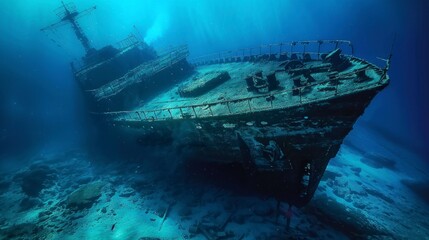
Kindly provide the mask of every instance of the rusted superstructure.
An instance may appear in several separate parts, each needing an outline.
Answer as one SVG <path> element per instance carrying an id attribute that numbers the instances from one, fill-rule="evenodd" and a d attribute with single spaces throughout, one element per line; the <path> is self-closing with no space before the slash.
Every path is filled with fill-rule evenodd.
<path id="1" fill-rule="evenodd" d="M 124 47 L 116 48 L 111 46 L 86 54 L 83 67 L 73 67 L 74 75 L 85 93 L 90 104 L 90 111 L 109 126 L 134 135 L 141 144 L 149 144 L 156 139 L 175 139 L 175 141 L 164 141 L 178 151 L 189 156 L 197 156 L 200 161 L 213 161 L 226 164 L 234 162 L 241 163 L 251 177 L 267 190 L 271 191 L 275 196 L 296 206 L 303 206 L 311 199 L 330 159 L 336 155 L 345 137 L 351 130 L 355 122 L 378 92 L 388 85 L 389 79 L 387 73 L 390 59 L 386 60 L 388 65 L 383 69 L 355 56 L 352 42 L 341 40 L 309 41 L 291 42 L 266 45 L 253 48 L 222 52 L 188 60 L 188 47 L 182 46 L 158 53 L 136 37 L 130 37 Z"/>

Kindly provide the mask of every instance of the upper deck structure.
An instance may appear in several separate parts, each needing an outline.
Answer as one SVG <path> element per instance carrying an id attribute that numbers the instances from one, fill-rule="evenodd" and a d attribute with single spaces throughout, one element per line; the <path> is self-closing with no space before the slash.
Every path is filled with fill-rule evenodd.
<path id="1" fill-rule="evenodd" d="M 261 51 L 266 48 L 271 49 L 271 54 L 262 53 L 255 55 L 250 55 L 251 49 L 247 50 L 249 55 L 234 56 L 223 56 L 222 53 L 203 57 L 191 60 L 196 67 L 194 72 L 181 83 L 148 101 L 136 106 L 131 110 L 104 113 L 116 121 L 154 121 L 218 117 L 287 108 L 338 97 L 357 92 L 379 87 L 388 83 L 389 79 L 386 75 L 386 71 L 366 61 L 351 55 L 342 55 L 339 48 L 332 51 L 329 57 L 328 53 L 314 52 L 291 52 L 283 50 L 288 46 L 300 44 L 331 44 L 336 47 L 342 43 L 353 49 L 349 41 L 305 41 L 267 45 L 261 47 Z M 208 87 L 204 85 L 223 73 L 227 75 L 227 79 L 217 86 Z M 201 89 L 197 95 L 187 96 L 180 93 L 184 87 L 191 88 L 196 92 Z M 252 87 L 247 83 L 250 78 L 252 83 L 257 79 L 261 79 L 261 85 Z M 273 81 L 275 86 L 271 90 L 268 81 Z M 281 50 L 277 53 L 275 49 Z"/>

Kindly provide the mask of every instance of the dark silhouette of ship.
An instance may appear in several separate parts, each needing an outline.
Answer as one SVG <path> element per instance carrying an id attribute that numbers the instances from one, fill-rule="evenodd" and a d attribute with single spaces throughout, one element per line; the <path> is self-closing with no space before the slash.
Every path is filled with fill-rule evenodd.
<path id="1" fill-rule="evenodd" d="M 110 127 L 133 133 L 142 144 L 149 144 L 160 139 L 172 144 L 176 150 L 204 161 L 211 161 L 228 164 L 233 162 L 241 164 L 258 186 L 273 193 L 277 197 L 295 206 L 303 206 L 311 199 L 330 159 L 336 155 L 345 137 L 352 129 L 355 122 L 378 92 L 384 89 L 389 83 L 388 70 L 391 56 L 386 60 L 386 68 L 381 68 L 355 56 L 351 41 L 340 40 L 318 41 L 300 41 L 265 45 L 253 48 L 216 53 L 188 60 L 188 46 L 181 46 L 158 52 L 135 35 L 131 35 L 116 46 L 110 46 L 95 50 L 75 20 L 96 7 L 78 13 L 73 5 L 63 3 L 59 16 L 62 20 L 43 29 L 47 31 L 68 22 L 86 51 L 80 65 L 72 64 L 73 73 L 85 94 L 91 112 L 97 117 L 107 122 Z"/>

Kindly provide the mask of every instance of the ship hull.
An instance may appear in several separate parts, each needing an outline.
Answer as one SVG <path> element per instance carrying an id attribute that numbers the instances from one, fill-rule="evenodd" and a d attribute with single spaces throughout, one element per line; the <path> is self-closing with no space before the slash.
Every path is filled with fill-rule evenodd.
<path id="1" fill-rule="evenodd" d="M 111 125 L 128 133 L 132 133 L 140 143 L 145 145 L 160 142 L 172 145 L 177 153 L 190 159 L 201 161 L 210 161 L 227 164 L 232 163 L 240 163 L 249 174 L 250 179 L 263 189 L 280 199 L 296 206 L 303 206 L 310 201 L 331 158 L 335 157 L 344 139 L 352 129 L 354 124 L 377 93 L 387 85 L 380 86 L 351 94 L 325 100 L 282 109 L 277 109 L 250 113 L 200 119 L 188 119 L 164 121 L 133 121 L 116 122 Z"/>

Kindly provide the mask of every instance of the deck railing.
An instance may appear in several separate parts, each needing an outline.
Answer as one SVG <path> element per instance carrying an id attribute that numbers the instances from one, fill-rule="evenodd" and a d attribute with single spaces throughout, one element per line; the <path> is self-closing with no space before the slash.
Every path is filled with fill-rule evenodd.
<path id="1" fill-rule="evenodd" d="M 344 50 L 348 50 L 347 53 L 354 56 L 354 48 L 351 41 L 343 40 L 318 40 L 316 41 L 298 41 L 278 43 L 274 44 L 262 45 L 258 47 L 240 49 L 229 51 L 224 51 L 201 56 L 190 60 L 190 62 L 196 66 L 238 61 L 250 61 L 266 57 L 267 59 L 271 59 L 275 58 L 280 59 L 286 56 L 290 58 L 294 54 L 298 57 L 304 58 L 307 54 L 313 58 L 311 59 L 320 59 L 321 55 L 337 48 L 341 48 Z M 345 45 L 347 49 L 344 48 Z"/>
<path id="2" fill-rule="evenodd" d="M 71 62 L 72 69 L 74 74 L 78 75 L 84 73 L 94 67 L 111 61 L 115 59 L 115 57 L 116 57 L 122 54 L 127 50 L 139 45 L 143 47 L 147 47 L 144 42 L 139 41 L 137 37 L 135 35 L 131 34 L 126 38 L 116 43 L 115 46 L 119 51 L 116 55 L 112 57 L 101 62 L 97 62 L 89 64 L 85 64 L 85 62 L 80 59 L 78 60 L 76 59 Z"/>
<path id="3" fill-rule="evenodd" d="M 168 51 L 162 53 L 159 58 L 149 62 L 145 62 L 136 67 L 123 76 L 108 83 L 96 89 L 88 90 L 84 91 L 92 94 L 98 100 L 100 100 L 115 94 L 119 91 L 130 85 L 136 80 L 143 78 L 152 76 L 173 65 L 187 57 L 189 53 L 187 45 L 183 45 L 171 49 Z"/>
<path id="4" fill-rule="evenodd" d="M 233 115 L 250 113 L 260 111 L 297 106 L 331 98 L 335 96 L 344 95 L 366 89 L 383 85 L 384 81 L 373 81 L 370 85 L 366 84 L 353 83 L 355 87 L 351 87 L 349 83 L 343 90 L 338 81 L 355 78 L 356 72 L 367 70 L 366 69 L 360 69 L 333 77 L 328 80 L 290 89 L 252 96 L 246 98 L 227 100 L 198 104 L 192 104 L 172 107 L 147 110 L 125 111 L 98 113 L 93 114 L 101 115 L 112 121 L 128 121 L 132 122 L 143 121 L 149 122 L 170 120 L 189 119 L 199 119 L 212 117 Z M 309 94 L 306 90 L 315 91 L 312 88 L 317 86 L 323 86 L 325 90 L 314 95 Z M 371 64 L 367 66 L 381 75 L 383 70 Z M 289 95 L 287 99 L 278 97 L 285 95 Z M 365 60 L 355 58 L 360 61 Z"/>
<path id="5" fill-rule="evenodd" d="M 134 34 L 130 34 L 129 36 L 122 40 L 116 43 L 117 48 L 120 50 L 122 50 L 130 47 L 136 45 L 140 44 L 144 45 L 144 43 L 140 41 L 139 40 Z"/>

